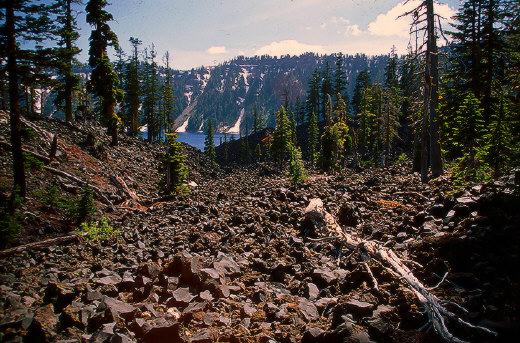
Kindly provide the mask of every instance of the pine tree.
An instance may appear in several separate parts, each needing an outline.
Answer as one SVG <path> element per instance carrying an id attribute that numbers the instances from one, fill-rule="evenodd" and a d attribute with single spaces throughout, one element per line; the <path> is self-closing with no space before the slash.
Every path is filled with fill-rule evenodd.
<path id="1" fill-rule="evenodd" d="M 399 88 L 397 57 L 395 53 L 395 47 L 393 47 L 391 53 L 390 58 L 385 68 L 385 80 L 383 94 L 384 102 L 381 120 L 382 129 L 381 136 L 384 149 L 385 155 L 389 155 L 393 139 L 397 136 L 397 129 L 399 125 L 399 116 L 403 98 L 402 100 L 401 92 Z"/>
<path id="2" fill-rule="evenodd" d="M 459 147 L 462 151 L 462 156 L 458 161 L 454 169 L 454 176 L 457 182 L 464 182 L 482 178 L 481 172 L 487 167 L 484 162 L 480 153 L 484 147 L 484 138 L 486 133 L 484 120 L 480 102 L 470 90 L 459 108 L 456 117 L 456 124 L 451 139 L 455 145 Z"/>
<path id="3" fill-rule="evenodd" d="M 307 110 L 309 114 L 314 113 L 318 115 L 319 111 L 320 101 L 320 80 L 321 82 L 320 74 L 317 68 L 315 68 L 312 75 L 311 79 L 309 81 L 308 92 L 306 102 L 307 106 Z"/>
<path id="4" fill-rule="evenodd" d="M 448 109 L 455 112 L 457 107 L 463 100 L 467 89 L 471 90 L 480 101 L 483 109 L 483 116 L 487 125 L 497 108 L 497 95 L 493 88 L 497 78 L 497 74 L 500 70 L 498 64 L 505 49 L 503 30 L 504 26 L 499 24 L 503 22 L 505 0 L 469 0 L 464 2 L 455 17 L 456 22 L 454 26 L 456 30 L 450 33 L 453 39 L 450 61 L 449 77 L 452 81 L 450 85 L 453 89 L 453 98 L 449 99 L 456 105 Z"/>
<path id="5" fill-rule="evenodd" d="M 6 69 L 8 76 L 9 100 L 9 111 L 13 165 L 13 175 L 14 179 L 13 196 L 17 193 L 18 196 L 25 197 L 26 191 L 26 183 L 24 161 L 22 150 L 21 129 L 21 114 L 19 84 L 22 73 L 21 66 L 27 69 L 37 61 L 43 63 L 41 56 L 49 53 L 48 49 L 33 50 L 20 48 L 20 43 L 23 39 L 26 43 L 40 42 L 47 38 L 51 38 L 53 33 L 51 20 L 48 15 L 49 7 L 39 2 L 28 1 L 1 1 L 0 16 L 6 19 L 1 33 L 2 47 L 3 52 L 7 58 Z"/>
<path id="6" fill-rule="evenodd" d="M 385 104 L 382 119 L 382 138 L 384 150 L 387 157 L 390 153 L 392 143 L 394 138 L 398 136 L 397 131 L 399 124 L 399 115 L 402 102 L 402 97 L 400 93 L 399 89 L 394 86 L 384 91 Z"/>
<path id="7" fill-rule="evenodd" d="M 491 119 L 488 132 L 484 137 L 486 158 L 490 166 L 493 170 L 494 177 L 498 177 L 503 168 L 510 165 L 510 162 L 515 159 L 515 155 L 514 138 L 513 128 L 515 123 L 514 115 L 509 111 L 511 103 L 505 105 L 506 100 L 505 96 L 502 95 L 500 99 L 499 109 Z M 516 123 L 518 126 L 518 117 Z"/>
<path id="8" fill-rule="evenodd" d="M 321 102 L 323 106 L 321 114 L 322 112 L 324 115 L 327 109 L 327 104 L 328 98 L 334 94 L 333 85 L 333 84 L 330 73 L 330 67 L 328 61 L 326 61 L 325 66 L 325 70 L 323 70 L 322 75 L 321 90 L 320 88 L 322 101 Z"/>
<path id="9" fill-rule="evenodd" d="M 151 142 L 159 139 L 161 131 L 159 113 L 158 114 L 159 96 L 158 71 L 157 63 L 155 61 L 157 54 L 153 43 L 150 49 L 146 51 L 145 74 L 143 92 L 144 99 L 143 100 L 143 112 L 144 122 L 148 128 L 148 135 L 147 139 Z"/>
<path id="10" fill-rule="evenodd" d="M 309 121 L 308 138 L 309 136 L 309 148 L 310 160 L 313 164 L 314 165 L 317 161 L 319 156 L 318 143 L 319 145 L 318 139 L 319 141 L 319 131 L 316 116 L 317 115 L 313 112 L 312 111 Z"/>
<path id="11" fill-rule="evenodd" d="M 336 55 L 336 63 L 335 61 L 336 68 L 334 74 L 334 93 L 336 97 L 335 102 L 337 106 L 340 98 L 343 98 L 348 84 L 345 72 L 343 68 L 343 60 L 344 58 L 341 52 Z"/>
<path id="12" fill-rule="evenodd" d="M 273 151 L 273 156 L 277 162 L 281 165 L 286 161 L 289 156 L 292 144 L 291 135 L 292 137 L 291 125 L 285 109 L 282 105 L 280 109 L 276 114 L 276 126 L 273 137 L 272 149 Z"/>
<path id="13" fill-rule="evenodd" d="M 175 100 L 173 84 L 172 80 L 172 76 L 169 59 L 170 56 L 168 50 L 165 54 L 164 59 L 166 73 L 164 82 L 162 86 L 162 97 L 163 111 L 166 123 L 165 127 L 167 132 L 169 132 L 173 125 L 175 120 L 174 113 L 174 108 Z"/>
<path id="14" fill-rule="evenodd" d="M 326 108 L 324 113 L 325 115 L 325 122 L 326 126 L 332 126 L 334 121 L 333 117 L 332 116 L 332 100 L 330 95 L 328 95 L 326 101 Z"/>
<path id="15" fill-rule="evenodd" d="M 360 113 L 360 106 L 362 97 L 362 93 L 364 89 L 368 88 L 372 83 L 370 74 L 367 68 L 357 75 L 352 99 L 352 109 L 356 115 Z"/>
<path id="16" fill-rule="evenodd" d="M 108 46 L 118 48 L 118 41 L 116 36 L 107 23 L 113 19 L 112 15 L 104 9 L 108 4 L 106 0 L 89 0 L 86 7 L 87 16 L 87 21 L 93 28 L 90 38 L 89 61 L 89 65 L 93 68 L 89 84 L 89 88 L 92 93 L 101 98 L 102 119 L 112 137 L 111 145 L 116 146 L 118 143 L 118 137 L 117 124 L 119 119 L 115 113 L 115 105 L 123 99 L 123 94 L 122 90 L 118 88 L 119 82 L 117 75 L 114 71 L 108 57 L 107 50 Z"/>
<path id="17" fill-rule="evenodd" d="M 254 108 L 253 117 L 253 133 L 257 133 L 260 129 L 260 120 L 259 115 L 257 110 L 257 106 L 255 104 Z"/>
<path id="18" fill-rule="evenodd" d="M 357 136 L 358 146 L 362 151 L 366 151 L 368 149 L 370 140 L 372 135 L 372 131 L 373 123 L 375 116 L 371 111 L 373 99 L 371 90 L 369 88 L 365 88 L 361 91 L 361 95 L 359 107 L 360 111 L 358 114 L 358 131 Z"/>
<path id="19" fill-rule="evenodd" d="M 300 148 L 296 146 L 290 151 L 289 166 L 289 175 L 291 179 L 291 183 L 296 186 L 306 180 L 307 178 L 306 172 L 302 158 L 302 154 Z"/>
<path id="20" fill-rule="evenodd" d="M 342 96 L 338 92 L 337 96 L 338 102 L 337 100 L 334 112 L 334 117 L 335 117 L 337 121 L 342 122 L 348 125 L 351 118 L 348 114 L 347 106 Z"/>
<path id="21" fill-rule="evenodd" d="M 165 180 L 165 188 L 167 193 L 184 193 L 186 189 L 184 182 L 188 174 L 186 164 L 186 156 L 182 154 L 182 145 L 177 141 L 178 135 L 177 133 L 168 133 L 166 137 L 168 144 L 168 151 L 164 161 L 166 175 Z"/>
<path id="22" fill-rule="evenodd" d="M 80 4 L 79 0 L 57 0 L 55 6 L 58 13 L 57 21 L 60 26 L 58 32 L 60 39 L 59 43 L 60 48 L 56 49 L 59 78 L 59 83 L 56 89 L 57 92 L 55 100 L 55 105 L 60 109 L 64 103 L 65 120 L 69 122 L 74 120 L 73 113 L 73 91 L 79 89 L 80 81 L 80 76 L 72 72 L 73 65 L 78 62 L 75 57 L 81 50 L 74 43 L 79 37 L 78 29 L 76 20 L 77 12 L 72 10 L 72 4 Z"/>
<path id="23" fill-rule="evenodd" d="M 140 97 L 140 86 L 139 63 L 138 54 L 139 56 L 139 46 L 143 43 L 138 39 L 131 36 L 129 40 L 132 46 L 132 54 L 127 64 L 126 63 L 125 80 L 126 80 L 124 89 L 126 94 L 125 99 L 125 104 L 124 108 L 126 112 L 125 115 L 125 121 L 127 124 L 130 135 L 134 136 L 138 134 L 139 120 L 139 109 L 141 104 Z"/>
<path id="24" fill-rule="evenodd" d="M 208 122 L 205 136 L 205 140 L 204 151 L 208 156 L 213 163 L 215 163 L 215 158 L 216 156 L 214 142 L 214 132 L 212 120 L 210 119 Z"/>
<path id="25" fill-rule="evenodd" d="M 321 147 L 320 166 L 325 171 L 333 171 L 340 167 L 345 156 L 346 151 L 352 146 L 352 140 L 349 134 L 349 128 L 344 122 L 336 122 L 331 126 L 327 126 L 321 138 Z"/>

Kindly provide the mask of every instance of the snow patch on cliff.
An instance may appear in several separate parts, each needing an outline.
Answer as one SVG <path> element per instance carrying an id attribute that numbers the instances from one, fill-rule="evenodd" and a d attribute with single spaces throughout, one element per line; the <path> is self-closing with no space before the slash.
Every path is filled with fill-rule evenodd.
<path id="1" fill-rule="evenodd" d="M 245 113 L 245 109 L 244 108 L 240 110 L 240 115 L 234 126 L 229 129 L 228 129 L 227 133 L 238 134 L 240 133 L 240 129 L 241 123 L 243 119 Z"/>

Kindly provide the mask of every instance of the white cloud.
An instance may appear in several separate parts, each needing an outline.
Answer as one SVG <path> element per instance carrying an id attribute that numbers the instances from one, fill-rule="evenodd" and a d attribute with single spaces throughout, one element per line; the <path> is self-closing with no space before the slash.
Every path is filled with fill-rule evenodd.
<path id="1" fill-rule="evenodd" d="M 372 35 L 383 36 L 396 36 L 405 38 L 409 37 L 410 27 L 412 20 L 411 16 L 403 17 L 398 18 L 405 13 L 411 11 L 419 5 L 420 1 L 418 0 L 414 0 L 407 3 L 404 1 L 398 4 L 386 13 L 378 15 L 375 21 L 371 22 L 368 26 L 368 30 Z M 444 18 L 448 19 L 455 14 L 455 10 L 451 9 L 448 4 L 440 5 L 435 4 L 435 12 Z"/>
<path id="2" fill-rule="evenodd" d="M 362 33 L 364 33 L 365 32 L 361 30 L 360 31 L 358 23 L 353 25 L 348 25 L 345 30 L 345 35 L 348 36 L 358 36 Z"/>
<path id="3" fill-rule="evenodd" d="M 206 52 L 212 55 L 220 54 L 224 54 L 228 52 L 225 46 L 212 46 L 206 50 Z"/>
<path id="4" fill-rule="evenodd" d="M 255 54 L 258 55 L 265 55 L 265 54 L 273 56 L 290 55 L 299 55 L 308 52 L 312 52 L 322 54 L 326 53 L 325 49 L 320 45 L 310 45 L 299 42 L 295 40 L 282 40 L 284 41 L 277 42 L 273 41 L 268 45 L 262 47 L 256 50 Z"/>
<path id="5" fill-rule="evenodd" d="M 335 16 L 333 16 L 331 20 L 333 24 L 342 23 L 349 24 L 350 22 L 350 20 L 343 17 L 339 17 L 339 18 Z"/>

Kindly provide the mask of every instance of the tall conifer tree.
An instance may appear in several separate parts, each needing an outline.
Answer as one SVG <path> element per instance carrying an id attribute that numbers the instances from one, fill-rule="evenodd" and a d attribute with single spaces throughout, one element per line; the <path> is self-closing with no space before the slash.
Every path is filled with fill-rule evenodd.
<path id="1" fill-rule="evenodd" d="M 79 37 L 78 29 L 76 20 L 77 12 L 72 9 L 72 4 L 80 4 L 79 0 L 58 0 L 56 6 L 58 16 L 57 20 L 60 26 L 58 33 L 60 38 L 58 44 L 61 46 L 57 50 L 58 71 L 60 76 L 60 82 L 57 89 L 57 93 L 55 103 L 57 107 L 62 107 L 64 102 L 65 120 L 69 122 L 73 120 L 73 94 L 74 90 L 78 90 L 80 83 L 80 76 L 73 73 L 72 70 L 74 63 L 77 63 L 75 56 L 82 51 L 74 43 Z"/>
<path id="2" fill-rule="evenodd" d="M 110 28 L 108 24 L 113 18 L 111 14 L 104 9 L 109 3 L 104 0 L 89 0 L 86 7 L 87 17 L 87 21 L 93 28 L 90 38 L 89 61 L 89 65 L 93 68 L 92 71 L 91 79 L 88 85 L 91 92 L 101 98 L 102 122 L 108 127 L 108 131 L 112 138 L 111 145 L 116 146 L 118 143 L 118 135 L 117 126 L 119 119 L 115 112 L 116 103 L 123 100 L 123 92 L 119 87 L 119 81 L 117 75 L 114 71 L 108 57 L 107 50 L 109 46 L 116 48 L 118 47 L 118 40 L 116 35 Z"/>

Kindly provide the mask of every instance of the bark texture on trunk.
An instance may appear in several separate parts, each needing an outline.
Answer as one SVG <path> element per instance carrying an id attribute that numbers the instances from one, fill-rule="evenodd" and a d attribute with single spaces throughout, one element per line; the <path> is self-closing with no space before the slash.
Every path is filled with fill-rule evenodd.
<path id="1" fill-rule="evenodd" d="M 24 162 L 22 150 L 21 131 L 21 126 L 19 96 L 17 58 L 17 47 L 15 33 L 15 26 L 14 1 L 7 1 L 6 8 L 6 18 L 5 27 L 7 38 L 7 54 L 8 56 L 7 67 L 9 78 L 10 121 L 11 139 L 13 161 L 14 191 L 17 191 L 20 196 L 24 197 L 26 193 L 26 184 Z"/>

